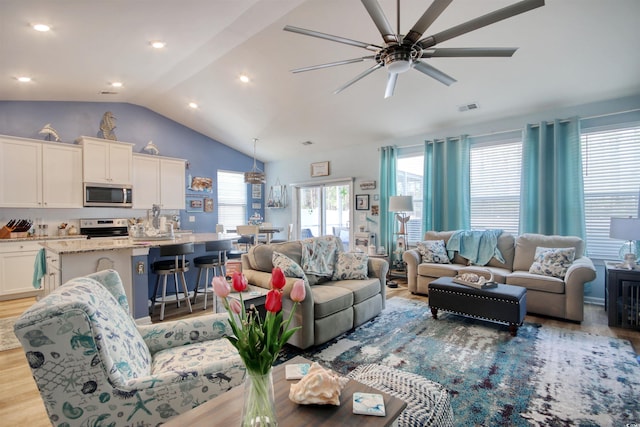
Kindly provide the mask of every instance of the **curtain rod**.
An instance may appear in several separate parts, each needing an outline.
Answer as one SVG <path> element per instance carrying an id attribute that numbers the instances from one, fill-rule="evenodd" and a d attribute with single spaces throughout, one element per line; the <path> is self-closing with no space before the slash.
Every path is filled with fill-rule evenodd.
<path id="1" fill-rule="evenodd" d="M 580 121 L 593 119 L 623 114 L 640 111 L 640 109 L 637 108 L 628 110 L 609 113 L 579 118 Z M 519 129 L 515 129 L 498 131 L 481 134 L 474 135 L 468 134 L 469 138 L 479 138 L 501 134 L 506 133 L 522 131 L 525 129 L 523 128 Z M 423 142 L 418 144 L 414 144 L 399 146 L 393 145 L 394 147 L 399 148 L 410 148 L 419 147 L 423 146 Z M 564 119 L 559 122 L 564 123 L 569 121 L 568 119 Z M 539 125 L 531 125 L 534 127 L 539 127 Z"/>

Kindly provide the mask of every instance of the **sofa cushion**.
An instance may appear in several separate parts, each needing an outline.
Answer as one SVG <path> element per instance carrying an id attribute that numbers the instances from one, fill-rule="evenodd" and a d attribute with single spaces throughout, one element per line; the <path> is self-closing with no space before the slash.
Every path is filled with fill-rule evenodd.
<path id="1" fill-rule="evenodd" d="M 342 280 L 334 283 L 333 287 L 341 287 L 347 289 L 353 293 L 354 305 L 366 300 L 380 293 L 381 287 L 379 279 L 375 278 L 370 279 L 360 280 Z"/>
<path id="2" fill-rule="evenodd" d="M 534 261 L 529 270 L 530 273 L 556 277 L 563 279 L 568 269 L 574 260 L 575 256 L 575 248 L 553 248 L 537 247 L 536 249 Z"/>
<path id="3" fill-rule="evenodd" d="M 358 279 L 360 280 L 368 278 L 368 257 L 366 253 L 350 252 L 342 252 L 338 254 L 332 278 L 333 281 L 353 279 Z"/>
<path id="4" fill-rule="evenodd" d="M 439 277 L 454 277 L 459 272 L 457 271 L 461 268 L 465 265 L 455 264 L 442 264 L 426 263 L 422 263 L 417 266 L 418 275 L 422 276 Z"/>
<path id="5" fill-rule="evenodd" d="M 575 247 L 575 259 L 579 258 L 583 256 L 584 248 L 584 244 L 583 240 L 575 236 L 547 236 L 539 234 L 531 234 L 527 233 L 517 237 L 515 241 L 515 252 L 513 266 L 513 271 L 528 271 L 535 258 L 536 247 L 558 248 Z"/>
<path id="6" fill-rule="evenodd" d="M 298 264 L 301 265 L 301 245 L 299 241 L 293 241 L 289 242 L 277 243 L 261 245 L 256 245 L 249 249 L 248 254 L 249 263 L 252 269 L 265 272 L 271 272 L 273 267 L 272 259 L 274 251 L 284 254 Z"/>
<path id="7" fill-rule="evenodd" d="M 450 263 L 447 253 L 444 240 L 427 240 L 420 242 L 418 242 L 417 247 L 418 250 L 421 255 L 421 263 L 431 263 L 446 264 Z"/>
<path id="8" fill-rule="evenodd" d="M 555 277 L 545 276 L 529 273 L 525 271 L 515 271 L 506 278 L 506 284 L 521 286 L 531 290 L 560 294 L 565 293 L 565 285 L 563 280 Z"/>
<path id="9" fill-rule="evenodd" d="M 273 267 L 279 267 L 283 272 L 285 276 L 290 277 L 304 278 L 305 274 L 300 265 L 287 256 L 276 251 L 273 251 L 272 259 Z"/>
<path id="10" fill-rule="evenodd" d="M 495 267 L 511 271 L 513 267 L 514 256 L 515 252 L 515 237 L 509 233 L 503 232 L 498 238 L 497 244 L 497 248 L 502 255 L 505 262 L 504 263 L 500 261 L 495 257 L 491 258 L 487 266 L 491 267 Z"/>
<path id="11" fill-rule="evenodd" d="M 311 292 L 313 293 L 314 309 L 314 318 L 317 319 L 322 318 L 352 307 L 354 299 L 353 292 L 349 289 L 338 286 L 317 285 L 311 287 Z"/>

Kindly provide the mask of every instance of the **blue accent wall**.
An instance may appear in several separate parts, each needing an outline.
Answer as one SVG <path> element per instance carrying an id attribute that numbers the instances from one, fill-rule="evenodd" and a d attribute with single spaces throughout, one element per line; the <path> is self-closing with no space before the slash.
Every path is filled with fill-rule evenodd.
<path id="1" fill-rule="evenodd" d="M 0 101 L 0 134 L 41 140 L 45 137 L 37 133 L 48 122 L 58 132 L 63 143 L 73 143 L 80 136 L 97 137 L 101 120 L 104 113 L 111 110 L 116 119 L 115 133 L 119 141 L 135 143 L 134 152 L 142 152 L 143 147 L 151 140 L 159 148 L 160 155 L 185 159 L 190 163 L 186 175 L 214 178 L 213 193 L 194 193 L 187 190 L 187 196 L 192 195 L 214 198 L 214 213 L 188 213 L 181 211 L 182 228 L 191 229 L 197 232 L 213 232 L 217 223 L 217 208 L 216 177 L 218 169 L 241 172 L 250 171 L 253 165 L 253 158 L 148 109 L 143 107 L 127 103 L 29 101 Z M 251 207 L 251 186 L 247 184 L 248 217 L 255 211 Z M 93 209 L 85 211 L 91 215 L 78 214 L 77 218 L 99 216 L 100 210 Z M 128 211 L 119 214 L 126 217 L 140 216 L 139 212 Z M 188 222 L 188 216 L 196 216 L 196 221 L 192 223 Z M 264 170 L 264 164 L 259 161 L 259 167 Z M 112 217 L 114 213 L 110 212 L 104 216 Z M 264 218 L 264 208 L 259 212 Z M 248 148 L 251 142 L 247 140 Z"/>

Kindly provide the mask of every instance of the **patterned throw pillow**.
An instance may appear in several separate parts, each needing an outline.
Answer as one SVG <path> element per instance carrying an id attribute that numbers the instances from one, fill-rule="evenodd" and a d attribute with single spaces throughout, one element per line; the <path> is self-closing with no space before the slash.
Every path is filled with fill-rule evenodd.
<path id="1" fill-rule="evenodd" d="M 535 252 L 534 261 L 529 270 L 529 273 L 537 274 L 555 277 L 563 279 L 564 278 L 569 267 L 575 259 L 575 248 L 553 248 L 537 247 Z"/>
<path id="2" fill-rule="evenodd" d="M 272 257 L 272 263 L 274 268 L 279 267 L 283 271 L 284 275 L 288 277 L 292 277 L 305 278 L 305 274 L 301 266 L 293 260 L 285 255 L 281 253 L 274 251 Z"/>
<path id="3" fill-rule="evenodd" d="M 421 255 L 422 259 L 422 263 L 428 263 L 449 264 L 450 262 L 445 245 L 444 240 L 428 240 L 417 243 L 417 248 Z"/>
<path id="4" fill-rule="evenodd" d="M 368 255 L 364 253 L 349 252 L 339 253 L 332 278 L 332 281 L 352 279 L 368 279 Z"/>

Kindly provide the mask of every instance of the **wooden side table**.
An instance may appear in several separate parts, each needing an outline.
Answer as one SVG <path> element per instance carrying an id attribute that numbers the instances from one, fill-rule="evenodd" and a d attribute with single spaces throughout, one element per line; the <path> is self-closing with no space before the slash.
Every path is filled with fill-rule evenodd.
<path id="1" fill-rule="evenodd" d="M 606 275 L 605 276 L 605 306 L 608 316 L 608 325 L 610 326 L 634 329 L 640 329 L 640 270 L 631 270 L 618 267 L 616 262 L 605 262 Z"/>

